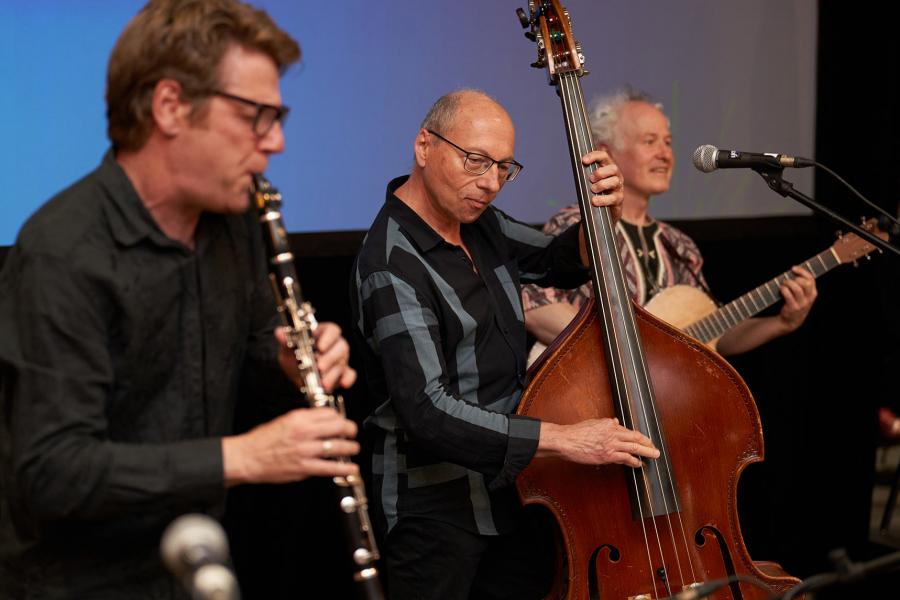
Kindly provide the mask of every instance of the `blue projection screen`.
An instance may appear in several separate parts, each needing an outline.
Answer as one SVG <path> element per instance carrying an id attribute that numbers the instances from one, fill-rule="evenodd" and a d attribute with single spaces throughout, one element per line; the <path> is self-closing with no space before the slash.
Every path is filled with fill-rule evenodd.
<path id="1" fill-rule="evenodd" d="M 283 99 L 293 110 L 286 128 L 287 151 L 271 161 L 268 176 L 285 196 L 287 226 L 296 232 L 366 229 L 382 203 L 385 184 L 392 177 L 407 172 L 412 161 L 412 142 L 422 117 L 438 95 L 463 86 L 484 89 L 507 107 L 517 126 L 517 159 L 527 167 L 517 181 L 504 188 L 496 204 L 517 218 L 538 224 L 573 199 L 574 189 L 558 97 L 546 83 L 546 73 L 528 67 L 536 55 L 535 45 L 524 38 L 514 12 L 525 1 L 485 0 L 364 2 L 360 0 L 325 2 L 255 0 L 301 43 L 304 59 L 283 78 Z M 659 217 L 680 219 L 804 213 L 803 208 L 771 193 L 756 175 L 746 171 L 724 171 L 703 175 L 689 161 L 695 147 L 708 143 L 723 148 L 812 156 L 814 145 L 817 8 L 814 2 L 774 0 L 738 3 L 698 0 L 667 3 L 650 0 L 569 0 L 567 4 L 591 74 L 581 80 L 587 99 L 628 82 L 661 100 L 672 121 L 677 166 L 671 192 L 655 200 L 651 212 Z M 98 165 L 106 148 L 104 92 L 107 57 L 121 29 L 144 3 L 130 0 L 6 0 L 0 4 L 0 72 L 4 86 L 0 99 L 3 135 L 2 163 L 10 167 L 6 197 L 0 206 L 0 245 L 11 244 L 22 223 L 41 203 Z M 798 170 L 791 179 L 802 191 L 812 192 L 812 173 Z"/>

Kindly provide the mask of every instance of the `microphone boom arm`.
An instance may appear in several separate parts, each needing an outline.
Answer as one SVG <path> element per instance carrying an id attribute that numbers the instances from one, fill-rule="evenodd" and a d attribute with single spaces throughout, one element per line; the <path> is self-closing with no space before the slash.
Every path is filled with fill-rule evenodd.
<path id="1" fill-rule="evenodd" d="M 796 190 L 791 183 L 783 178 L 783 168 L 754 166 L 750 167 L 765 180 L 770 189 L 784 197 L 789 197 L 799 202 L 814 211 L 827 217 L 836 223 L 851 230 L 862 238 L 868 241 L 880 249 L 891 252 L 900 257 L 900 250 L 858 225 L 853 223 L 819 203 L 812 198 Z"/>

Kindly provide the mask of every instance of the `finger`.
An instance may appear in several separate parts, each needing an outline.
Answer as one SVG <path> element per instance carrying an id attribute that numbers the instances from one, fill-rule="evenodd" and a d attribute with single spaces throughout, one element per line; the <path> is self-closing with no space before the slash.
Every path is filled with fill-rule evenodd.
<path id="1" fill-rule="evenodd" d="M 339 326 L 334 323 L 327 322 L 325 323 L 320 323 L 316 328 L 313 334 L 316 341 L 316 350 L 320 352 L 328 352 L 332 347 L 341 337 L 341 330 Z"/>
<path id="2" fill-rule="evenodd" d="M 660 457 L 660 451 L 654 447 L 636 443 L 632 443 L 627 450 L 630 454 L 654 459 Z"/>
<path id="3" fill-rule="evenodd" d="M 338 364 L 347 364 L 349 357 L 349 344 L 344 338 L 339 336 L 335 339 L 330 341 L 329 346 L 320 348 L 317 352 L 317 366 L 320 371 L 325 371 Z"/>
<path id="4" fill-rule="evenodd" d="M 795 282 L 789 282 L 791 285 L 784 284 L 781 291 L 786 303 L 796 307 L 800 306 L 805 296 L 804 290 Z"/>
<path id="5" fill-rule="evenodd" d="M 593 163 L 596 163 L 603 166 L 611 162 L 609 155 L 605 150 L 595 150 L 590 152 L 582 157 L 582 163 L 585 165 L 589 165 Z"/>
<path id="6" fill-rule="evenodd" d="M 793 272 L 795 273 L 796 277 L 788 281 L 792 281 L 798 285 L 804 290 L 812 290 L 815 286 L 815 279 L 809 272 L 802 268 L 798 267 L 793 267 Z"/>
<path id="7" fill-rule="evenodd" d="M 621 175 L 619 168 L 615 163 L 609 163 L 603 166 L 599 166 L 590 173 L 589 180 L 593 183 L 600 181 L 600 180 Z"/>
<path id="8" fill-rule="evenodd" d="M 352 368 L 348 366 L 344 370 L 341 375 L 340 382 L 340 386 L 345 389 L 348 389 L 353 386 L 357 378 L 357 372 Z"/>
<path id="9" fill-rule="evenodd" d="M 326 393 L 332 393 L 340 379 L 345 368 L 343 365 L 335 365 L 326 371 L 321 373 L 320 378 L 322 386 Z"/>
<path id="10" fill-rule="evenodd" d="M 636 443 L 650 448 L 654 447 L 651 439 L 638 431 L 625 428 L 622 428 L 622 434 L 619 439 L 629 443 Z"/>
<path id="11" fill-rule="evenodd" d="M 806 281 L 814 282 L 814 278 L 810 271 L 803 267 L 799 266 L 793 266 L 792 271 L 800 278 Z"/>
<path id="12" fill-rule="evenodd" d="M 330 457 L 347 457 L 352 456 L 358 453 L 360 448 L 359 444 L 355 441 L 338 438 L 327 438 L 327 439 L 311 441 L 304 444 L 307 456 Z"/>
<path id="13" fill-rule="evenodd" d="M 784 281 L 782 285 L 784 288 L 788 289 L 796 294 L 803 294 L 803 287 L 797 280 L 789 279 Z"/>
<path id="14" fill-rule="evenodd" d="M 621 176 L 616 175 L 615 175 L 601 179 L 596 182 L 591 184 L 591 191 L 595 194 L 608 194 L 612 192 L 617 191 L 623 186 L 623 180 Z"/>
<path id="15" fill-rule="evenodd" d="M 303 461 L 302 466 L 303 471 L 309 476 L 339 476 L 344 477 L 354 475 L 358 475 L 359 471 L 358 466 L 351 462 L 344 462 L 318 458 L 311 458 Z"/>
<path id="16" fill-rule="evenodd" d="M 610 462 L 616 464 L 623 464 L 635 468 L 639 468 L 642 466 L 642 462 L 634 456 L 626 452 L 613 452 L 610 457 Z"/>
<path id="17" fill-rule="evenodd" d="M 331 408 L 318 408 L 314 409 L 296 409 L 284 416 L 288 419 L 288 424 L 294 434 L 306 439 L 322 439 L 338 437 L 352 438 L 356 436 L 357 430 L 356 424 L 340 415 L 337 411 Z"/>
<path id="18" fill-rule="evenodd" d="M 310 407 L 308 408 L 296 408 L 285 414 L 283 418 L 287 419 L 298 425 L 304 423 L 317 426 L 327 421 L 340 422 L 346 419 L 334 408 L 330 407 Z"/>

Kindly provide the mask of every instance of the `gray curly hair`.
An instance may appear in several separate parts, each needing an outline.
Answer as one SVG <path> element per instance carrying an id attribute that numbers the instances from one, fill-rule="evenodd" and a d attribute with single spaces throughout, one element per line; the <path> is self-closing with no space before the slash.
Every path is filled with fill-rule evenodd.
<path id="1" fill-rule="evenodd" d="M 621 108 L 628 102 L 636 101 L 645 102 L 662 111 L 664 105 L 654 101 L 648 93 L 628 87 L 624 87 L 608 94 L 596 97 L 592 102 L 589 114 L 594 143 L 598 145 L 607 145 L 617 149 L 621 149 L 621 140 L 619 136 L 618 126 Z"/>

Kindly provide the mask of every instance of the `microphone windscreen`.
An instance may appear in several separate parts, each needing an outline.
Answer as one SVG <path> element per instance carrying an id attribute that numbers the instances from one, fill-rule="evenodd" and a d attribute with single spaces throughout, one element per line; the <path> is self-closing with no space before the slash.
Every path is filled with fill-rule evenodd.
<path id="1" fill-rule="evenodd" d="M 189 514 L 176 518 L 166 529 L 161 539 L 160 552 L 164 563 L 171 572 L 179 577 L 205 564 L 214 563 L 225 563 L 228 559 L 228 542 L 224 531 L 217 521 L 205 515 L 199 514 Z"/>
<path id="2" fill-rule="evenodd" d="M 719 150 L 715 146 L 708 144 L 697 147 L 693 154 L 693 165 L 699 170 L 705 173 L 709 173 L 717 169 L 716 160 Z"/>

